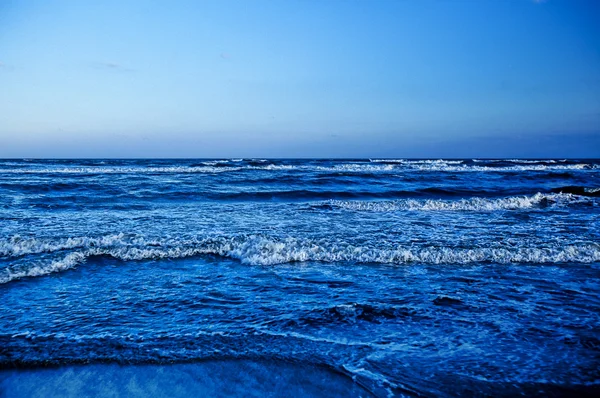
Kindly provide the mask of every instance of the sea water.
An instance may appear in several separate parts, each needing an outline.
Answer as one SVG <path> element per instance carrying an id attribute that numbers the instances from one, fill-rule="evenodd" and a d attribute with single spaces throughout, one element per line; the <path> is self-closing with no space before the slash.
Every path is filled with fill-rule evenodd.
<path id="1" fill-rule="evenodd" d="M 0 160 L 0 396 L 175 396 L 296 395 L 349 396 L 561 395 L 597 393 L 600 382 L 600 161 L 587 159 L 437 160 L 370 159 L 328 160 L 213 159 L 206 160 Z"/>

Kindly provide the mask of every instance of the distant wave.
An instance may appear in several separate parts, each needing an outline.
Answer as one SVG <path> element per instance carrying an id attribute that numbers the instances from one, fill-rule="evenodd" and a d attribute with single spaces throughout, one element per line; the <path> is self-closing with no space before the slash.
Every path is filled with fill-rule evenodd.
<path id="1" fill-rule="evenodd" d="M 585 163 L 578 163 L 580 164 L 560 165 L 530 164 L 526 165 L 515 165 L 499 167 L 495 167 L 471 165 L 458 165 L 436 164 L 412 164 L 407 166 L 406 168 L 423 171 L 434 171 L 457 172 L 468 172 L 472 171 L 481 172 L 508 172 L 535 171 L 575 170 L 584 170 L 597 169 L 597 165 L 593 165 Z"/>
<path id="2" fill-rule="evenodd" d="M 596 169 L 598 165 L 581 161 L 567 163 L 567 160 L 552 160 L 554 159 L 542 160 L 499 159 L 497 160 L 491 159 L 479 160 L 481 159 L 463 160 L 435 159 L 414 160 L 416 159 L 369 159 L 369 162 L 400 166 L 410 169 L 441 171 L 529 171 L 552 170 L 575 170 Z"/>
<path id="3" fill-rule="evenodd" d="M 86 206 L 90 208 L 113 208 L 118 202 L 135 209 L 135 203 L 127 203 L 131 198 L 142 201 L 147 201 L 157 198 L 173 202 L 180 201 L 190 201 L 198 203 L 205 201 L 240 202 L 304 202 L 312 209 L 325 209 L 342 208 L 361 211 L 479 211 L 512 210 L 532 208 L 577 206 L 593 206 L 600 203 L 588 196 L 598 196 L 592 194 L 586 196 L 562 193 L 536 194 L 530 196 L 513 196 L 496 198 L 506 192 L 481 190 L 476 188 L 472 190 L 452 188 L 425 188 L 410 190 L 394 190 L 378 191 L 365 189 L 356 191 L 307 189 L 223 192 L 208 191 L 178 190 L 167 193 L 153 190 L 141 190 L 137 192 L 112 192 L 108 190 L 103 191 L 101 186 L 93 188 L 111 196 L 111 201 L 84 198 L 75 194 L 54 197 L 32 196 L 28 197 L 28 206 L 47 209 L 71 209 Z M 35 187 L 27 186 L 18 189 L 44 193 Z M 528 192 L 524 189 L 523 195 Z M 522 193 L 513 191 L 509 193 Z M 58 188 L 51 185 L 50 188 Z"/>
<path id="4" fill-rule="evenodd" d="M 531 171 L 564 171 L 595 170 L 599 169 L 598 164 L 580 163 L 566 164 L 558 162 L 542 161 L 537 161 L 514 163 L 517 161 L 500 161 L 496 163 L 467 163 L 461 160 L 401 160 L 371 159 L 370 163 L 360 162 L 352 162 L 332 164 L 288 164 L 259 160 L 235 162 L 231 161 L 206 161 L 189 165 L 165 166 L 115 166 L 111 167 L 103 166 L 96 166 L 30 167 L 0 168 L 0 174 L 143 174 L 166 173 L 174 174 L 183 173 L 215 173 L 247 171 L 305 171 L 321 173 L 399 173 L 408 171 L 455 172 L 508 172 Z"/>
<path id="5" fill-rule="evenodd" d="M 578 186 L 565 186 L 561 187 L 552 189 L 552 192 L 559 193 L 572 194 L 584 196 L 595 197 L 600 197 L 600 188 L 594 188 Z"/>
<path id="6" fill-rule="evenodd" d="M 0 254 L 4 257 L 13 258 L 26 255 L 45 253 L 58 253 L 65 250 L 74 250 L 60 258 L 49 259 L 43 258 L 14 263 L 0 270 L 0 283 L 6 283 L 16 279 L 45 275 L 70 269 L 95 256 L 107 256 L 126 261 L 153 259 L 173 259 L 204 255 L 214 255 L 236 259 L 245 264 L 262 266 L 307 261 L 331 262 L 378 263 L 402 265 L 416 263 L 431 264 L 520 263 L 542 264 L 549 263 L 592 263 L 600 261 L 600 245 L 595 243 L 582 243 L 548 247 L 480 247 L 468 248 L 415 246 L 399 247 L 392 249 L 354 245 L 347 242 L 290 238 L 281 239 L 257 235 L 230 237 L 152 240 L 123 234 L 118 234 L 97 238 L 83 237 L 54 240 L 25 239 L 14 237 L 0 243 Z"/>
<path id="7" fill-rule="evenodd" d="M 538 193 L 532 196 L 517 196 L 495 199 L 476 197 L 458 200 L 442 200 L 430 199 L 426 200 L 410 199 L 387 201 L 348 201 L 332 200 L 316 206 L 338 208 L 356 211 L 391 212 L 396 211 L 482 211 L 515 210 L 537 208 L 549 206 L 554 207 L 564 207 L 574 205 L 591 205 L 595 203 L 592 199 L 571 194 L 546 194 Z"/>
<path id="8" fill-rule="evenodd" d="M 463 164 L 466 162 L 463 160 L 458 160 L 436 159 L 425 159 L 421 160 L 409 159 L 369 159 L 370 162 L 375 163 L 403 164 L 408 165 L 415 164 L 438 165 L 454 165 Z"/>
<path id="9" fill-rule="evenodd" d="M 67 167 L 45 168 L 28 168 L 0 169 L 0 174 L 141 174 L 164 173 L 220 173 L 228 171 L 236 171 L 241 170 L 241 167 L 220 167 L 213 165 L 211 166 L 179 166 L 157 167 L 89 167 L 85 166 L 81 167 Z"/>

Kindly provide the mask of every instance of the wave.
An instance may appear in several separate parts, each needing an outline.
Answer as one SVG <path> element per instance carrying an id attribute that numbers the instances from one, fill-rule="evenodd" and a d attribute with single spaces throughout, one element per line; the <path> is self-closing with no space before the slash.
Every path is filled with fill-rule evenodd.
<path id="1" fill-rule="evenodd" d="M 583 243 L 549 247 L 480 247 L 468 248 L 425 246 L 400 246 L 391 249 L 368 246 L 358 246 L 347 242 L 289 238 L 280 239 L 268 236 L 250 235 L 246 236 L 194 238 L 183 240 L 172 239 L 156 240 L 122 234 L 97 238 L 83 237 L 49 241 L 14 237 L 0 244 L 2 256 L 10 258 L 26 255 L 44 253 L 54 253 L 69 249 L 76 249 L 60 259 L 16 262 L 0 271 L 0 283 L 6 283 L 16 279 L 45 275 L 70 269 L 95 256 L 106 256 L 125 261 L 137 261 L 151 259 L 173 259 L 205 255 L 214 255 L 239 260 L 242 264 L 267 266 L 287 263 L 313 261 L 322 262 L 378 263 L 399 265 L 408 264 L 452 264 L 497 263 L 503 264 L 514 263 L 544 264 L 549 263 L 594 263 L 600 261 L 600 245 L 595 243 Z"/>
<path id="2" fill-rule="evenodd" d="M 485 211 L 551 207 L 580 206 L 594 206 L 597 202 L 584 196 L 565 194 L 537 194 L 531 197 L 510 197 L 492 200 L 502 194 L 518 194 L 522 192 L 493 190 L 446 188 L 425 188 L 410 190 L 390 190 L 380 191 L 365 189 L 352 191 L 348 190 L 304 189 L 223 192 L 219 191 L 203 191 L 190 189 L 165 192 L 154 190 L 140 190 L 136 192 L 124 192 L 112 189 L 104 189 L 100 186 L 95 190 L 101 192 L 102 196 L 85 197 L 73 192 L 51 197 L 43 196 L 44 190 L 25 199 L 28 206 L 46 209 L 101 208 L 114 208 L 118 205 L 125 209 L 132 209 L 156 198 L 172 202 L 183 201 L 196 203 L 205 202 L 281 202 L 290 203 L 297 202 L 304 203 L 300 210 L 312 210 L 342 208 L 361 211 L 437 211 Z M 22 190 L 30 189 L 36 192 L 37 187 L 18 187 Z M 286 178 L 281 177 L 277 183 L 285 182 Z M 131 199 L 144 202 L 130 202 Z"/>
<path id="3" fill-rule="evenodd" d="M 549 164 L 562 163 L 566 163 L 574 160 L 562 159 L 520 159 L 515 158 L 511 159 L 472 159 L 473 162 L 478 163 L 482 163 L 505 162 L 516 163 L 529 164 L 543 164 L 547 163 Z"/>
<path id="4" fill-rule="evenodd" d="M 369 159 L 370 162 L 375 163 L 403 164 L 409 165 L 414 164 L 419 164 L 442 165 L 454 165 L 466 163 L 464 160 L 459 160 L 437 159 L 425 159 L 421 160 L 409 159 Z"/>
<path id="5" fill-rule="evenodd" d="M 512 172 L 535 171 L 575 171 L 594 170 L 599 168 L 597 164 L 580 163 L 572 164 L 515 164 L 511 163 L 494 165 L 490 164 L 480 165 L 472 164 L 468 164 L 461 160 L 452 161 L 448 160 L 407 160 L 395 159 L 391 160 L 379 159 L 371 159 L 371 164 L 353 163 L 349 163 L 327 166 L 301 166 L 308 168 L 313 168 L 319 171 L 338 172 L 398 172 L 411 171 L 434 172 Z"/>
<path id="6" fill-rule="evenodd" d="M 4 275 L 0 275 L 0 285 L 16 279 L 20 279 L 24 277 L 30 277 L 41 276 L 63 271 L 73 268 L 85 262 L 89 256 L 89 254 L 82 252 L 73 252 L 61 259 L 52 261 L 50 263 L 38 262 L 30 262 L 26 268 L 18 267 L 15 269 L 8 268 L 4 269 Z"/>
<path id="7" fill-rule="evenodd" d="M 568 161 L 565 159 L 561 160 L 549 159 L 506 159 L 503 161 L 515 163 L 532 164 L 552 164 L 559 163 L 557 162 L 564 163 Z"/>
<path id="8" fill-rule="evenodd" d="M 598 170 L 600 165 L 586 163 L 564 164 L 530 163 L 516 164 L 505 161 L 501 164 L 492 165 L 468 164 L 463 161 L 431 160 L 418 161 L 374 159 L 368 165 L 363 162 L 322 165 L 316 164 L 276 164 L 265 160 L 248 162 L 208 161 L 189 165 L 171 166 L 130 167 L 114 166 L 80 166 L 32 168 L 0 168 L 0 174 L 158 174 L 215 173 L 249 171 L 297 171 L 335 173 L 402 173 L 407 171 L 438 172 L 512 172 L 535 171 L 575 171 Z"/>
<path id="9" fill-rule="evenodd" d="M 372 163 L 379 163 L 421 169 L 441 170 L 443 169 L 453 171 L 463 170 L 488 171 L 493 171 L 494 169 L 523 170 L 538 170 L 555 169 L 559 170 L 596 168 L 597 164 L 592 164 L 581 161 L 574 161 L 547 159 L 532 160 L 528 159 L 474 159 L 470 160 L 434 159 L 368 159 Z"/>
<path id="10" fill-rule="evenodd" d="M 268 165 L 251 165 L 244 167 L 244 169 L 255 170 L 264 170 L 268 171 L 273 170 L 296 170 L 304 168 L 302 166 L 288 165 L 282 165 L 270 164 Z"/>
<path id="11" fill-rule="evenodd" d="M 561 165 L 551 165 L 539 164 L 519 165 L 501 166 L 495 167 L 471 165 L 456 165 L 434 164 L 420 164 L 410 165 L 410 169 L 425 171 L 467 172 L 511 172 L 534 171 L 577 170 L 587 170 L 598 169 L 597 165 L 593 165 L 585 163 L 579 163 L 581 164 Z"/>
<path id="12" fill-rule="evenodd" d="M 109 247 L 126 244 L 127 245 L 144 245 L 149 246 L 160 245 L 160 241 L 137 238 L 122 233 L 96 237 L 71 237 L 60 239 L 50 239 L 24 238 L 18 235 L 12 237 L 6 240 L 0 242 L 0 257 L 16 257 L 33 254 L 48 253 L 52 253 L 58 251 L 82 248 Z"/>
<path id="13" fill-rule="evenodd" d="M 594 205 L 595 203 L 592 199 L 572 194 L 564 194 L 560 193 L 548 194 L 537 193 L 531 196 L 518 196 L 493 199 L 476 197 L 458 200 L 447 200 L 429 199 L 425 200 L 413 199 L 408 199 L 389 201 L 352 201 L 330 200 L 315 207 L 336 208 L 354 211 L 389 212 L 400 211 L 465 211 L 480 212 L 510 210 L 517 210 L 548 207 L 564 207 L 576 205 Z"/>
<path id="14" fill-rule="evenodd" d="M 210 161 L 204 161 L 199 163 L 195 163 L 188 166 L 191 168 L 198 167 L 232 167 L 231 165 L 231 161 L 227 160 L 212 160 Z"/>
<path id="15" fill-rule="evenodd" d="M 45 168 L 40 168 L 4 169 L 0 169 L 0 174 L 143 174 L 166 173 L 176 174 L 179 173 L 219 173 L 229 171 L 238 171 L 242 169 L 241 167 L 223 167 L 214 165 L 210 166 L 179 166 L 157 167 L 67 167 Z"/>
<path id="16" fill-rule="evenodd" d="M 559 193 L 572 194 L 584 196 L 596 197 L 600 197 L 600 188 L 591 188 L 579 186 L 566 186 L 563 187 L 552 189 L 552 192 Z"/>

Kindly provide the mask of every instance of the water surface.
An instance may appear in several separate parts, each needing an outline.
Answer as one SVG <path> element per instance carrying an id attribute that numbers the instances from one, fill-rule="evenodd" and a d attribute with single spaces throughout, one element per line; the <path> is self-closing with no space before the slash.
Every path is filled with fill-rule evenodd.
<path id="1" fill-rule="evenodd" d="M 284 385 L 306 386 L 327 396 L 394 395 L 450 396 L 461 395 L 545 395 L 594 394 L 600 386 L 600 178 L 599 160 L 401 160 L 397 159 L 311 160 L 222 159 L 215 160 L 0 160 L 0 369 L 0 391 L 8 396 L 31 396 L 36 381 L 93 379 L 112 380 L 113 390 L 125 393 L 133 377 L 144 388 L 169 385 L 163 373 L 188 375 L 184 385 L 197 392 L 226 395 L 231 381 L 222 375 L 241 374 L 240 383 L 259 393 L 261 385 L 275 396 L 285 395 Z"/>

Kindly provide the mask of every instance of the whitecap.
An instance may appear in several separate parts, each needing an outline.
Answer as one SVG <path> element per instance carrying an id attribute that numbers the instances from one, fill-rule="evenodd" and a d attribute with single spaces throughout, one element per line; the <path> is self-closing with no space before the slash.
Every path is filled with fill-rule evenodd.
<path id="1" fill-rule="evenodd" d="M 475 197 L 457 200 L 425 199 L 408 199 L 388 201 L 352 201 L 330 200 L 325 203 L 333 207 L 354 211 L 389 212 L 400 211 L 467 211 L 478 212 L 509 210 L 519 210 L 537 208 L 541 206 L 562 207 L 578 204 L 594 204 L 593 199 L 571 194 L 546 194 L 538 193 L 531 196 L 518 196 L 499 198 L 489 198 Z"/>
<path id="2" fill-rule="evenodd" d="M 92 256 L 106 256 L 125 261 L 134 261 L 150 259 L 173 259 L 204 255 L 215 255 L 236 259 L 243 264 L 269 266 L 288 263 L 312 261 L 323 262 L 376 263 L 402 265 L 414 264 L 455 265 L 463 265 L 479 263 L 514 264 L 581 263 L 600 263 L 600 245 L 591 242 L 543 247 L 518 247 L 492 246 L 467 248 L 429 246 L 398 246 L 394 248 L 355 245 L 344 241 L 299 239 L 291 237 L 283 239 L 256 235 L 232 237 L 219 237 L 193 238 L 184 240 L 168 239 L 160 241 L 123 235 L 112 235 L 103 244 L 97 245 L 103 238 L 70 238 L 74 242 L 85 242 L 83 246 L 68 254 L 61 259 L 45 262 L 41 260 L 23 265 L 8 266 L 0 272 L 0 284 L 24 277 L 40 276 L 73 268 Z M 62 247 L 60 243 L 39 241 L 39 247 L 45 250 Z M 21 255 L 27 250 L 20 250 Z M 29 247 L 36 247 L 30 243 Z"/>

